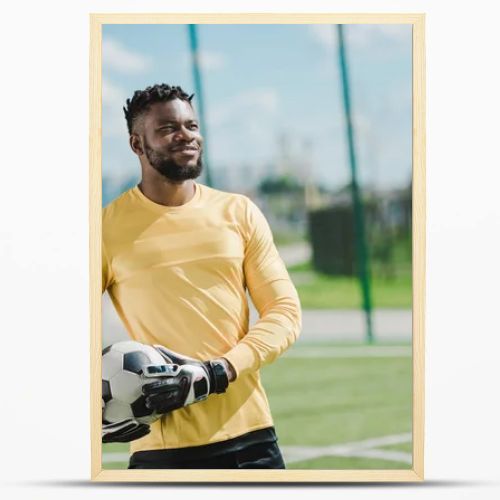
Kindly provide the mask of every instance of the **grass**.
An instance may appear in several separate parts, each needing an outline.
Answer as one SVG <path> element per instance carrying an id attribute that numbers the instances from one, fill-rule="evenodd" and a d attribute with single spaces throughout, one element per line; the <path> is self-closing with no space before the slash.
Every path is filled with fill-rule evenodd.
<path id="1" fill-rule="evenodd" d="M 282 246 L 291 245 L 299 243 L 303 243 L 307 241 L 307 238 L 305 234 L 295 231 L 273 231 L 273 237 L 274 243 L 278 246 Z"/>
<path id="2" fill-rule="evenodd" d="M 355 277 L 332 276 L 315 271 L 310 262 L 288 267 L 290 275 L 296 286 L 303 309 L 358 309 L 362 307 L 362 298 L 359 280 Z M 372 299 L 372 308 L 412 308 L 412 283 L 411 270 L 403 267 L 394 278 L 390 278 L 379 276 L 374 273 L 371 283 Z"/>
<path id="3" fill-rule="evenodd" d="M 291 469 L 298 469 L 315 470 L 319 469 L 323 470 L 368 469 L 407 469 L 411 467 L 406 463 L 387 460 L 366 458 L 336 457 L 319 457 L 321 458 L 299 462 L 295 462 L 286 468 Z"/>
<path id="4" fill-rule="evenodd" d="M 363 440 L 387 435 L 411 432 L 412 404 L 412 361 L 410 357 L 376 358 L 338 358 L 324 359 L 288 357 L 284 356 L 262 370 L 262 378 L 270 403 L 280 446 L 325 446 Z M 407 463 L 376 459 L 329 456 L 322 456 L 307 461 L 288 463 L 288 469 L 400 469 L 411 468 Z M 117 444 L 103 445 L 104 452 L 127 452 L 129 445 Z M 379 448 L 411 452 L 411 442 Z M 118 469 L 127 467 L 126 462 L 106 462 L 104 468 Z M 303 346 L 295 345 L 292 349 L 299 351 Z M 331 343 L 322 345 L 335 346 Z"/>
<path id="5" fill-rule="evenodd" d="M 388 445 L 383 447 L 384 450 L 388 450 L 401 451 L 411 453 L 412 451 L 412 444 L 411 442 L 409 443 L 401 443 L 392 445 Z"/>
<path id="6" fill-rule="evenodd" d="M 320 446 L 361 440 L 376 436 L 405 432 L 409 430 L 411 403 L 411 358 L 333 358 L 329 360 L 290 358 L 283 357 L 263 370 L 263 381 L 269 396 L 271 406 L 281 445 L 315 445 Z"/>
<path id="7" fill-rule="evenodd" d="M 382 257 L 376 255 L 375 249 L 370 249 L 373 256 L 370 261 L 372 308 L 403 308 L 407 309 L 412 307 L 412 268 L 411 235 L 395 239 L 391 246 L 391 253 L 390 264 L 383 261 Z M 288 268 L 292 279 L 295 284 L 301 300 L 302 307 L 306 309 L 358 309 L 362 307 L 362 297 L 360 283 L 357 276 L 333 276 L 318 272 L 314 269 L 311 262 L 305 262 Z"/>

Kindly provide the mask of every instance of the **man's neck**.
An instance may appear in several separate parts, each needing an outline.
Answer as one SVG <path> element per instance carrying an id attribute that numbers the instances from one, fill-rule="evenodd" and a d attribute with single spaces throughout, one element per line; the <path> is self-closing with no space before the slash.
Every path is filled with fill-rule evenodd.
<path id="1" fill-rule="evenodd" d="M 145 196 L 152 201 L 158 204 L 166 206 L 180 206 L 185 204 L 191 200 L 195 193 L 195 184 L 194 180 L 188 180 L 177 183 L 173 183 L 166 180 L 146 180 L 143 178 L 138 186 L 138 187 Z"/>

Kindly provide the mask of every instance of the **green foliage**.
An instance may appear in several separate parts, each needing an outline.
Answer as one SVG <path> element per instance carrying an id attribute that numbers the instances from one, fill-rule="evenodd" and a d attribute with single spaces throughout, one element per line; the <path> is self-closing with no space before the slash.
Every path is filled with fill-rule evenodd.
<path id="1" fill-rule="evenodd" d="M 290 175 L 284 175 L 277 177 L 267 177 L 263 179 L 258 187 L 259 191 L 264 194 L 288 193 L 295 192 L 299 192 L 303 190 L 303 187 L 300 183 L 298 179 Z"/>

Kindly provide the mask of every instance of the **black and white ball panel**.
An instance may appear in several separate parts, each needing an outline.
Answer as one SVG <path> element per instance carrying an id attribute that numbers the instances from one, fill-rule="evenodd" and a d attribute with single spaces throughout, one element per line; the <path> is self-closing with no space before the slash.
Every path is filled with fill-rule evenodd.
<path id="1" fill-rule="evenodd" d="M 111 390 L 109 381 L 103 379 L 102 382 L 102 397 L 105 403 L 106 403 L 111 400 L 112 396 L 111 395 Z"/>
<path id="2" fill-rule="evenodd" d="M 102 362 L 102 379 L 109 381 L 116 375 L 120 373 L 123 369 L 123 353 L 112 349 L 103 355 Z"/>
<path id="3" fill-rule="evenodd" d="M 124 370 L 113 376 L 110 380 L 111 394 L 113 399 L 118 399 L 122 402 L 126 403 L 130 405 L 132 403 L 142 395 L 142 387 L 143 381 L 140 375 Z"/>
<path id="4" fill-rule="evenodd" d="M 123 361 L 123 369 L 125 370 L 139 375 L 143 373 L 143 366 L 151 364 L 150 359 L 148 355 L 141 351 L 136 351 L 124 354 Z"/>
<path id="5" fill-rule="evenodd" d="M 144 365 L 160 365 L 165 363 L 162 357 L 153 347 L 133 341 L 123 341 L 112 345 L 103 350 L 102 367 L 102 393 L 105 404 L 103 419 L 110 422 L 116 422 L 133 417 L 144 423 L 150 423 L 158 419 L 145 405 L 145 399 L 142 393 L 142 386 L 144 382 L 142 375 Z"/>

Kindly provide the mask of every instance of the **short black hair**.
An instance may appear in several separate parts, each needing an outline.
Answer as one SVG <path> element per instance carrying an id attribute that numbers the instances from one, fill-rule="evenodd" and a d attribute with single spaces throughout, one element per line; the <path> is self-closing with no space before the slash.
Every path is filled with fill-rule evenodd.
<path id="1" fill-rule="evenodd" d="M 133 127 L 134 123 L 139 116 L 150 108 L 151 105 L 158 102 L 164 102 L 175 99 L 182 99 L 190 104 L 194 94 L 189 95 L 179 86 L 171 86 L 167 84 L 156 84 L 145 89 L 135 91 L 132 98 L 126 100 L 126 107 L 123 108 L 127 124 L 129 134 L 132 134 Z"/>

